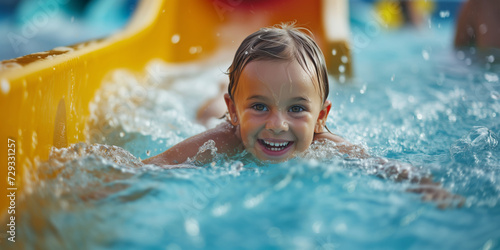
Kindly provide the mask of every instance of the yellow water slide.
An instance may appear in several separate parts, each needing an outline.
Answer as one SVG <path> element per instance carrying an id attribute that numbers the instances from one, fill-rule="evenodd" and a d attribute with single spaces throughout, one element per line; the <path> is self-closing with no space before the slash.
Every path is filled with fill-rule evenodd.
<path id="1" fill-rule="evenodd" d="M 114 69 L 123 68 L 133 71 L 141 72 L 149 61 L 156 58 L 169 62 L 177 63 L 207 60 L 226 51 L 234 51 L 245 36 L 261 27 L 283 22 L 296 21 L 298 25 L 309 28 L 322 48 L 326 57 L 330 73 L 336 76 L 349 76 L 352 70 L 347 37 L 348 31 L 347 0 L 313 0 L 309 1 L 295 0 L 141 0 L 130 22 L 124 30 L 105 38 L 33 54 L 0 62 L 0 104 L 3 118 L 0 126 L 0 175 L 3 179 L 0 183 L 0 218 L 6 216 L 24 192 L 28 192 L 33 188 L 31 184 L 38 178 L 36 174 L 36 161 L 46 160 L 52 147 L 62 147 L 86 140 L 85 126 L 89 115 L 89 104 L 105 76 Z"/>

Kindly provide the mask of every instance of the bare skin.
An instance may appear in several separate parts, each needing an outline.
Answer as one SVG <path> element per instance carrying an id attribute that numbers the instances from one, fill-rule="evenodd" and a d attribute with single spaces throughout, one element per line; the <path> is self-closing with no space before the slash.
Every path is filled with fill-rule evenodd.
<path id="1" fill-rule="evenodd" d="M 475 46 L 479 48 L 500 48 L 500 5 L 498 1 L 490 0 L 469 0 L 463 4 L 461 11 L 457 20 L 456 31 L 454 42 L 456 47 L 467 46 Z"/>

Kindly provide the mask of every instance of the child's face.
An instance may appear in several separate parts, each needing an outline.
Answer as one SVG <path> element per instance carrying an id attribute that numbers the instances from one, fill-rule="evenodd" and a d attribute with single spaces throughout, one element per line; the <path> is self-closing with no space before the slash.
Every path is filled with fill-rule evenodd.
<path id="1" fill-rule="evenodd" d="M 226 93 L 226 101 L 233 124 L 239 125 L 241 138 L 246 150 L 261 160 L 277 162 L 287 160 L 306 150 L 312 142 L 315 132 L 321 132 L 332 104 L 328 101 L 323 103 L 319 91 L 319 87 L 296 61 L 251 61 L 243 70 L 234 94 L 234 103 Z"/>

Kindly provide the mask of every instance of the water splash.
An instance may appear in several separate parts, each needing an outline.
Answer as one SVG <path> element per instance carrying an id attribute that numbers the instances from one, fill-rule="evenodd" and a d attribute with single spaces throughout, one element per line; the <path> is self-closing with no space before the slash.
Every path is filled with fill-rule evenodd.
<path id="1" fill-rule="evenodd" d="M 454 161 L 465 164 L 483 165 L 493 161 L 499 160 L 498 155 L 500 151 L 500 147 L 498 147 L 499 136 L 494 132 L 485 127 L 475 126 L 469 133 L 455 142 L 450 149 L 450 153 Z"/>
<path id="2" fill-rule="evenodd" d="M 219 83 L 224 74 L 217 68 L 210 68 L 201 70 L 199 65 L 173 65 L 157 61 L 148 64 L 145 75 L 136 75 L 123 70 L 116 71 L 103 85 L 96 95 L 90 106 L 91 113 L 87 129 L 89 136 L 89 143 L 104 143 L 122 146 L 143 159 L 149 157 L 144 152 L 149 149 L 153 156 L 191 136 L 203 132 L 206 128 L 194 121 L 196 108 L 209 98 L 217 93 L 219 89 Z"/>

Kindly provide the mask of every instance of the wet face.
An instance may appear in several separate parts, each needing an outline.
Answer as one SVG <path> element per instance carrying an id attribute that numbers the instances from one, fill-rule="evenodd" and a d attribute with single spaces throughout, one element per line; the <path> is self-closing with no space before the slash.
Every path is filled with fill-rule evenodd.
<path id="1" fill-rule="evenodd" d="M 233 97 L 235 102 L 226 94 L 226 101 L 233 124 L 239 126 L 241 139 L 247 151 L 260 160 L 276 162 L 287 160 L 306 150 L 312 142 L 315 132 L 322 132 L 323 126 L 331 106 L 329 101 L 323 103 L 319 91 L 319 86 L 312 80 L 310 75 L 295 61 L 251 61 L 243 70 Z"/>

